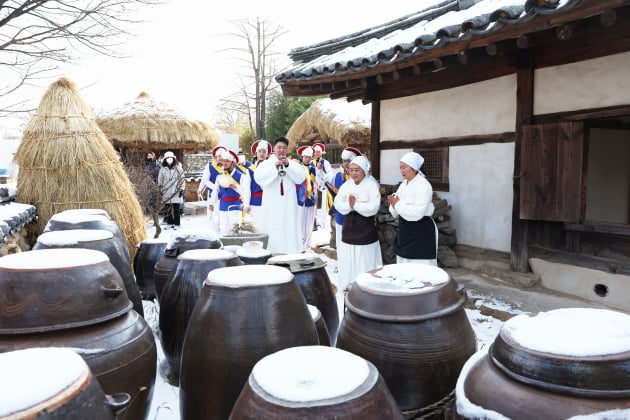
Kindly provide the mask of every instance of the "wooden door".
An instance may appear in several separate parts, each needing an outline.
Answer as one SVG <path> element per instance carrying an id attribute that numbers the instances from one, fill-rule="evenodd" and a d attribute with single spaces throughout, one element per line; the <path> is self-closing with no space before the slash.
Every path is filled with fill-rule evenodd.
<path id="1" fill-rule="evenodd" d="M 522 126 L 520 201 L 520 219 L 571 222 L 580 222 L 583 215 L 583 190 L 584 180 L 583 167 L 585 134 L 582 122 L 563 122 Z"/>

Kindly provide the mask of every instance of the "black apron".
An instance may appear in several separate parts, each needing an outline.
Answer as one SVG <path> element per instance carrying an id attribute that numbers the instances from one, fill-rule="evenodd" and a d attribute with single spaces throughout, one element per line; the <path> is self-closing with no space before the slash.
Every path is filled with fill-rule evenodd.
<path id="1" fill-rule="evenodd" d="M 342 242 L 354 245 L 366 245 L 374 243 L 378 240 L 377 228 L 376 228 L 374 216 L 365 217 L 354 211 L 353 211 L 346 215 L 345 214 L 342 229 Z"/>
<path id="2" fill-rule="evenodd" d="M 426 216 L 419 220 L 414 222 L 408 221 L 401 217 L 399 217 L 397 233 L 393 246 L 393 251 L 395 255 L 409 259 L 436 259 L 436 227 L 433 220 L 430 216 Z"/>

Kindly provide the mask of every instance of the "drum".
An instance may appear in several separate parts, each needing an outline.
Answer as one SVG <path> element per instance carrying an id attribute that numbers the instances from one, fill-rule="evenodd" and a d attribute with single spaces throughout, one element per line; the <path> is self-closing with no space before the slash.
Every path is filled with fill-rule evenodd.
<path id="1" fill-rule="evenodd" d="M 288 268 L 294 275 L 303 293 L 307 303 L 316 306 L 320 311 L 326 323 L 332 345 L 335 345 L 339 328 L 339 310 L 331 282 L 325 268 L 326 264 L 323 260 L 310 254 L 301 253 L 299 254 L 290 254 L 274 256 L 268 259 L 267 264 L 282 266 Z"/>
<path id="2" fill-rule="evenodd" d="M 163 254 L 160 259 L 156 262 L 154 269 L 154 280 L 156 295 L 159 302 L 161 298 L 161 293 L 163 288 L 170 277 L 174 272 L 178 263 L 177 256 L 189 250 L 198 249 L 218 249 L 222 247 L 222 244 L 218 238 L 218 234 L 211 230 L 190 230 L 182 229 L 173 234 L 167 244 Z"/>
<path id="3" fill-rule="evenodd" d="M 246 242 L 236 250 L 236 254 L 241 260 L 245 264 L 265 264 L 271 256 L 271 252 L 263 248 L 263 241 L 249 241 Z"/>
<path id="4" fill-rule="evenodd" d="M 128 253 L 126 246 L 122 248 L 119 242 L 115 240 L 112 233 L 106 230 L 88 229 L 75 229 L 71 230 L 61 230 L 42 233 L 38 238 L 32 250 L 58 248 L 81 248 L 97 250 L 103 252 L 108 256 L 110 261 L 119 273 L 122 279 L 129 298 L 133 302 L 133 307 L 142 317 L 144 314 L 140 292 L 127 257 Z"/>
<path id="5" fill-rule="evenodd" d="M 160 339 L 165 355 L 175 380 L 179 377 L 181 354 L 184 337 L 190 317 L 204 282 L 211 271 L 218 268 L 243 265 L 238 257 L 227 251 L 216 249 L 196 249 L 187 251 L 177 257 L 178 265 L 173 275 L 164 287 L 160 306 L 159 319 Z"/>
<path id="6" fill-rule="evenodd" d="M 121 277 L 104 252 L 95 250 L 62 248 L 35 250 L 0 257 L 0 335 L 13 334 L 25 334 L 80 327 L 96 324 L 119 317 L 131 310 L 132 305 L 128 298 Z"/>
<path id="7" fill-rule="evenodd" d="M 335 418 L 358 419 L 403 419 L 402 414 L 375 366 L 368 361 L 341 349 L 322 346 L 304 346 L 285 349 L 264 357 L 256 364 L 235 404 L 230 416 L 231 420 L 281 419 L 331 419 Z"/>
<path id="8" fill-rule="evenodd" d="M 511 418 L 527 419 L 588 417 L 597 418 L 630 418 L 630 323 L 630 315 L 606 309 L 576 308 L 565 308 L 542 313 L 535 316 L 519 315 L 506 321 L 490 348 L 478 352 L 467 361 L 458 380 L 456 393 L 457 411 L 460 418 L 470 419 L 500 415 Z"/>
<path id="9" fill-rule="evenodd" d="M 320 345 L 325 346 L 331 346 L 329 333 L 324 320 L 318 308 L 312 305 L 308 304 L 307 306 L 308 308 L 316 328 Z"/>
<path id="10" fill-rule="evenodd" d="M 136 252 L 133 264 L 133 269 L 135 274 L 136 280 L 142 299 L 153 300 L 156 296 L 154 277 L 154 269 L 157 262 L 162 256 L 166 247 L 168 240 L 163 238 L 151 238 L 143 241 L 137 245 L 138 250 Z"/>
<path id="11" fill-rule="evenodd" d="M 131 396 L 131 403 L 121 416 L 125 419 L 143 419 L 147 417 L 155 379 L 157 355 L 153 333 L 142 317 L 135 311 L 131 310 L 132 305 L 127 296 L 120 276 L 103 252 L 89 249 L 58 248 L 36 250 L 4 256 L 0 260 L 0 353 L 28 348 L 43 347 L 68 347 L 83 357 L 105 392 L 109 394 L 126 393 Z"/>
<path id="12" fill-rule="evenodd" d="M 93 420 L 114 420 L 118 412 L 125 408 L 129 401 L 129 395 L 119 394 L 114 397 L 106 396 L 87 365 L 79 355 L 69 349 L 49 347 L 14 351 L 0 354 L 0 395 L 4 395 L 0 410 L 0 419 L 27 419 L 34 418 L 52 420 L 65 420 L 71 418 L 89 418 Z"/>
<path id="13" fill-rule="evenodd" d="M 452 399 L 457 378 L 464 363 L 476 351 L 476 338 L 463 306 L 467 297 L 445 270 L 433 266 L 418 264 L 393 264 L 359 275 L 346 296 L 346 311 L 340 328 L 337 346 L 360 356 L 375 364 L 406 417 L 422 416 L 434 404 L 438 407 L 446 407 Z"/>
<path id="14" fill-rule="evenodd" d="M 261 358 L 282 349 L 295 346 L 316 345 L 318 341 L 317 333 L 303 296 L 298 285 L 290 271 L 284 268 L 265 265 L 245 265 L 234 267 L 218 268 L 209 273 L 190 318 L 183 346 L 180 382 L 180 410 L 182 419 L 223 419 L 227 418 L 253 367 Z"/>

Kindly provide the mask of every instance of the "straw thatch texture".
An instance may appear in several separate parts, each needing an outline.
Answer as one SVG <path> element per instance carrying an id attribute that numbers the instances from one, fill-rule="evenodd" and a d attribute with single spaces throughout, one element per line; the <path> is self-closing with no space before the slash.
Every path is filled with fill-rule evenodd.
<path id="1" fill-rule="evenodd" d="M 207 124 L 199 121 L 190 121 L 163 102 L 154 99 L 143 91 L 135 100 L 97 118 L 97 123 L 110 141 L 117 147 L 130 149 L 136 151 L 184 149 L 188 152 L 203 150 L 210 150 L 220 143 L 220 138 L 213 128 Z"/>
<path id="2" fill-rule="evenodd" d="M 143 214 L 133 188 L 115 150 L 98 126 L 90 109 L 80 96 L 73 83 L 62 77 L 51 85 L 43 97 L 36 112 L 24 129 L 23 138 L 14 157 L 19 166 L 17 201 L 34 205 L 37 209 L 38 219 L 33 233 L 38 237 L 52 215 L 67 209 L 80 208 L 99 208 L 105 210 L 118 225 L 125 237 L 132 257 L 135 252 L 135 245 L 146 238 Z"/>
<path id="3" fill-rule="evenodd" d="M 371 106 L 356 102 L 349 103 L 343 100 L 333 100 L 325 98 L 316 101 L 296 120 L 289 130 L 286 137 L 291 141 L 289 147 L 291 151 L 299 143 L 334 143 L 346 146 L 350 145 L 367 147 L 371 140 Z"/>

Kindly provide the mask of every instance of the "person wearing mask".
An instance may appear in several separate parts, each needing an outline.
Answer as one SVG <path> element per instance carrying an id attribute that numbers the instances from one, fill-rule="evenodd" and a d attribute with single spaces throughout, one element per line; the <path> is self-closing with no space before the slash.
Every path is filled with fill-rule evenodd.
<path id="1" fill-rule="evenodd" d="M 317 199 L 318 185 L 316 181 L 316 168 L 312 161 L 313 152 L 313 148 L 309 146 L 302 146 L 296 151 L 301 158 L 305 174 L 305 181 L 298 186 L 296 186 L 298 194 L 298 217 L 300 221 L 300 231 L 302 239 L 302 251 L 307 251 L 310 247 L 315 220 L 315 214 Z"/>
<path id="2" fill-rule="evenodd" d="M 221 153 L 224 173 L 217 176 L 216 183 L 212 193 L 211 202 L 218 203 L 218 209 L 212 205 L 211 211 L 218 210 L 219 233 L 223 235 L 231 233 L 234 226 L 240 224 L 245 213 L 249 210 L 250 196 L 250 181 L 247 169 L 237 165 L 238 159 L 238 155 L 234 152 L 230 150 L 223 150 Z"/>
<path id="3" fill-rule="evenodd" d="M 272 151 L 271 144 L 265 140 L 261 139 L 254 142 L 251 148 L 252 156 L 254 156 L 254 161 L 247 167 L 250 177 L 250 188 L 251 192 L 250 205 L 250 214 L 254 227 L 257 232 L 262 232 L 264 228 L 262 212 L 262 207 L 263 188 L 255 181 L 254 172 L 260 163 L 266 160 Z"/>
<path id="4" fill-rule="evenodd" d="M 432 217 L 434 211 L 432 187 L 420 169 L 425 159 L 419 154 L 411 151 L 402 156 L 399 165 L 403 180 L 395 193 L 387 197 L 389 204 L 389 210 L 392 216 L 398 219 L 398 226 L 394 243 L 392 248 L 395 255 L 397 263 L 419 263 L 437 266 L 437 257 L 438 235 L 437 227 Z"/>
<path id="5" fill-rule="evenodd" d="M 349 171 L 349 167 L 351 160 L 358 156 L 362 156 L 361 152 L 357 149 L 352 147 L 347 147 L 341 152 L 342 164 L 341 170 L 330 174 L 329 178 L 326 180 L 327 194 L 328 199 L 330 202 L 330 211 L 335 227 L 335 247 L 339 252 L 339 248 L 343 246 L 341 239 L 342 228 L 344 217 L 344 215 L 336 211 L 335 207 L 332 204 L 337 192 L 344 182 L 350 179 Z"/>
<path id="6" fill-rule="evenodd" d="M 268 249 L 272 254 L 277 253 L 291 254 L 300 252 L 301 246 L 297 209 L 297 199 L 296 186 L 305 181 L 305 173 L 301 164 L 287 157 L 289 141 L 284 136 L 275 139 L 273 153 L 269 158 L 258 165 L 254 173 L 255 180 L 263 189 L 263 196 L 262 205 L 264 232 L 268 234 Z"/>
<path id="7" fill-rule="evenodd" d="M 381 251 L 375 221 L 375 217 L 380 207 L 381 196 L 378 183 L 368 175 L 369 161 L 363 156 L 359 156 L 352 159 L 349 165 L 349 172 L 351 179 L 343 184 L 339 189 L 334 201 L 336 211 L 344 215 L 341 239 L 343 246 L 337 250 L 339 277 L 339 287 L 346 291 L 356 278 L 360 274 L 376 268 L 382 265 Z"/>
<path id="8" fill-rule="evenodd" d="M 322 154 L 325 154 L 325 145 L 322 143 L 314 143 L 312 147 L 313 149 L 313 162 L 316 168 L 316 181 L 318 186 L 321 190 L 317 197 L 318 197 L 316 216 L 317 226 L 326 229 L 330 228 L 330 217 L 328 213 L 328 209 L 326 197 L 326 188 L 325 184 L 328 174 L 332 174 L 332 167 L 329 161 L 324 158 Z"/>
<path id="9" fill-rule="evenodd" d="M 161 194 L 162 202 L 166 207 L 166 215 L 163 223 L 168 225 L 173 229 L 179 228 L 180 224 L 180 207 L 183 202 L 184 189 L 185 183 L 184 172 L 182 167 L 172 151 L 167 151 L 164 155 L 162 165 L 158 174 L 158 186 Z"/>

